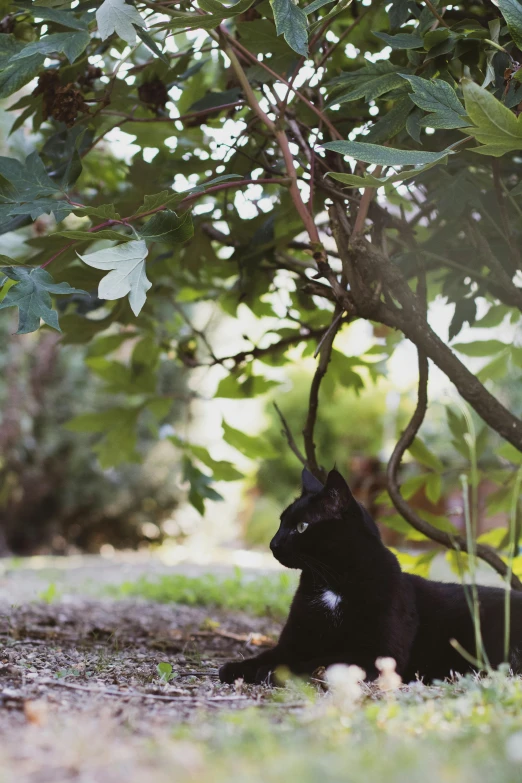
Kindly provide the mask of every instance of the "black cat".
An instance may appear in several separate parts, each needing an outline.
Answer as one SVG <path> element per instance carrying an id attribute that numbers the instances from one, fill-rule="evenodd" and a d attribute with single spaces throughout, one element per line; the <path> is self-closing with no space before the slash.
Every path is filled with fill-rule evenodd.
<path id="1" fill-rule="evenodd" d="M 250 683 L 271 682 L 271 674 L 280 665 L 299 675 L 310 675 L 319 667 L 337 663 L 356 664 L 365 670 L 369 681 L 377 677 L 375 662 L 379 656 L 392 656 L 397 664 L 397 670 L 405 682 L 421 677 L 425 683 L 474 669 L 449 642 L 455 638 L 471 656 L 477 657 L 474 628 L 464 589 L 461 585 L 435 582 L 402 572 L 396 558 L 382 543 L 377 526 L 366 510 L 354 499 L 346 482 L 336 470 L 330 471 L 325 487 L 305 469 L 303 473 L 302 495 L 283 512 L 280 526 L 270 545 L 275 558 L 286 567 L 300 569 L 302 573 L 286 624 L 275 647 L 253 658 L 225 663 L 218 672 L 221 682 L 231 683 L 240 677 Z M 495 668 L 504 660 L 504 588 L 478 587 L 483 643 L 490 665 Z M 511 629 L 509 662 L 514 672 L 522 671 L 522 594 L 511 592 Z"/>

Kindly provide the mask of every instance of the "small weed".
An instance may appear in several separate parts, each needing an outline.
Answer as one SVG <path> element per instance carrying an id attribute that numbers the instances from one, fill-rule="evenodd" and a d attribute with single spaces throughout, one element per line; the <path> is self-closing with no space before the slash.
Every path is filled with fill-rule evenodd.
<path id="1" fill-rule="evenodd" d="M 56 674 L 56 679 L 64 679 L 68 677 L 80 677 L 80 671 L 74 668 L 70 668 L 66 669 L 59 670 Z"/>
<path id="2" fill-rule="evenodd" d="M 50 582 L 46 590 L 42 591 L 38 594 L 38 598 L 48 604 L 52 603 L 59 598 L 60 592 L 57 587 L 55 582 Z"/>
<path id="3" fill-rule="evenodd" d="M 177 676 L 175 672 L 173 672 L 173 668 L 171 664 L 167 662 L 160 662 L 156 668 L 158 673 L 160 677 L 160 681 L 165 685 Z"/>

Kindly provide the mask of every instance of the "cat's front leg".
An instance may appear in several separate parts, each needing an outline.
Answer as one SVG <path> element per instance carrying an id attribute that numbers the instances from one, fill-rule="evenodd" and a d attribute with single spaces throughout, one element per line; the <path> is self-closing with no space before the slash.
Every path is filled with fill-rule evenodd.
<path id="1" fill-rule="evenodd" d="M 264 652 L 253 658 L 236 661 L 226 662 L 219 670 L 219 680 L 224 683 L 232 684 L 239 679 L 243 679 L 246 683 L 255 684 L 260 684 L 268 680 L 271 671 L 283 663 L 283 653 L 277 645 L 275 648 Z"/>

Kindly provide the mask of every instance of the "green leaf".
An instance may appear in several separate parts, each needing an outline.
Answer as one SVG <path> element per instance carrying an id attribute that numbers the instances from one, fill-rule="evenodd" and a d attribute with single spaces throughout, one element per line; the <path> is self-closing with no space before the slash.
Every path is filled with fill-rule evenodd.
<path id="1" fill-rule="evenodd" d="M 315 1 L 306 6 L 303 10 L 306 15 L 308 15 L 318 10 L 324 6 L 329 4 L 335 0 L 313 0 Z"/>
<path id="2" fill-rule="evenodd" d="M 141 411 L 141 407 L 125 408 L 113 408 L 100 412 L 83 414 L 70 420 L 65 424 L 65 428 L 73 432 L 80 432 L 103 433 L 104 437 L 92 448 L 99 455 L 97 456 L 103 469 L 119 465 L 123 462 L 140 462 L 140 457 L 136 450 L 137 437 L 136 432 L 137 421 Z"/>
<path id="3" fill-rule="evenodd" d="M 320 18 L 309 26 L 309 34 L 312 35 L 321 27 L 329 21 L 333 19 L 339 15 L 351 4 L 352 0 L 339 0 L 331 10 L 325 15 Z"/>
<path id="4" fill-rule="evenodd" d="M 406 181 L 414 178 L 437 164 L 437 162 L 431 163 L 411 169 L 407 169 L 382 178 L 377 178 L 367 173 L 363 178 L 357 175 L 345 174 L 334 172 L 328 172 L 328 176 L 350 186 L 357 187 L 374 187 L 378 188 L 384 185 L 389 184 Z M 439 163 L 446 163 L 444 157 Z"/>
<path id="5" fill-rule="evenodd" d="M 465 323 L 472 325 L 476 316 L 476 302 L 475 298 L 468 298 L 464 297 L 456 302 L 454 313 L 448 329 L 448 339 L 451 340 L 459 334 Z M 456 209 L 454 214 L 458 214 Z M 442 200 L 438 202 L 441 204 Z"/>
<path id="6" fill-rule="evenodd" d="M 52 236 L 62 236 L 62 237 L 79 241 L 87 241 L 91 242 L 99 240 L 129 241 L 133 238 L 114 230 L 105 229 L 97 232 L 93 232 L 78 230 L 67 230 L 56 232 Z"/>
<path id="7" fill-rule="evenodd" d="M 238 450 L 246 457 L 250 459 L 274 459 L 277 455 L 270 444 L 263 440 L 262 436 L 254 437 L 233 428 L 224 421 L 222 423 L 224 434 L 224 440 L 230 445 Z"/>
<path id="8" fill-rule="evenodd" d="M 487 364 L 478 372 L 476 374 L 478 379 L 483 383 L 487 380 L 495 380 L 497 381 L 505 378 L 508 372 L 509 364 L 509 351 L 503 351 Z"/>
<path id="9" fill-rule="evenodd" d="M 418 438 L 415 439 L 408 449 L 410 453 L 417 461 L 438 473 L 442 472 L 444 470 L 444 466 L 440 459 L 428 449 L 428 447 Z"/>
<path id="10" fill-rule="evenodd" d="M 518 48 L 522 49 L 522 5 L 516 0 L 498 0 L 497 4 L 499 9 L 507 22 L 508 28 L 513 39 Z"/>
<path id="11" fill-rule="evenodd" d="M 213 459 L 205 448 L 200 446 L 191 445 L 189 448 L 193 456 L 212 470 L 214 481 L 234 481 L 243 478 L 243 474 L 238 471 L 229 461 L 217 461 Z"/>
<path id="12" fill-rule="evenodd" d="M 97 217 L 103 219 L 111 219 L 116 220 L 120 219 L 120 215 L 115 211 L 114 204 L 105 204 L 107 205 L 91 206 L 87 205 L 81 208 L 74 208 L 73 213 L 80 217 Z"/>
<path id="13" fill-rule="evenodd" d="M 409 573 L 415 574 L 425 578 L 429 578 L 432 560 L 438 552 L 437 548 L 432 550 L 433 551 L 423 553 L 419 555 L 412 555 L 407 552 L 395 552 L 403 571 Z"/>
<path id="14" fill-rule="evenodd" d="M 262 376 L 249 374 L 243 379 L 239 380 L 232 372 L 222 379 L 218 385 L 214 396 L 217 398 L 229 398 L 233 399 L 244 398 L 249 398 L 260 395 L 279 385 L 279 382 L 267 379 Z"/>
<path id="15" fill-rule="evenodd" d="M 152 195 L 146 195 L 142 204 L 135 214 L 137 215 L 155 210 L 162 206 L 166 206 L 173 203 L 179 203 L 179 201 L 183 200 L 185 194 L 181 193 L 175 193 L 166 190 Z"/>
<path id="16" fill-rule="evenodd" d="M 202 29 L 212 29 L 219 25 L 224 19 L 240 15 L 250 8 L 255 0 L 240 0 L 230 7 L 225 6 L 218 0 L 202 0 L 199 4 L 202 9 L 212 11 L 208 15 L 204 15 L 173 10 L 168 7 L 163 7 L 162 11 L 170 16 L 171 20 L 169 26 L 173 28 Z"/>
<path id="17" fill-rule="evenodd" d="M 202 516 L 205 510 L 204 501 L 206 499 L 217 501 L 223 500 L 222 496 L 218 493 L 210 486 L 212 479 L 196 468 L 190 460 L 186 456 L 183 460 L 183 476 L 185 480 L 190 482 L 189 501 Z"/>
<path id="18" fill-rule="evenodd" d="M 90 36 L 88 32 L 78 32 L 74 33 L 58 33 L 47 35 L 37 41 L 34 41 L 28 44 L 20 51 L 16 54 L 12 56 L 9 62 L 11 64 L 35 55 L 46 56 L 56 53 L 61 54 L 65 54 L 70 63 L 74 62 L 86 48 L 90 41 Z"/>
<path id="19" fill-rule="evenodd" d="M 465 134 L 474 136 L 476 140 L 485 146 L 472 149 L 476 153 L 499 157 L 507 152 L 522 150 L 522 119 L 514 115 L 512 111 L 505 106 L 486 90 L 468 79 L 462 80 L 466 112 L 475 126 L 462 129 Z"/>
<path id="20" fill-rule="evenodd" d="M 415 141 L 420 144 L 421 140 L 420 135 L 422 127 L 421 124 L 422 116 L 422 112 L 417 108 L 412 111 L 408 116 L 406 123 L 406 129 L 411 138 Z"/>
<path id="21" fill-rule="evenodd" d="M 414 93 L 410 95 L 411 100 L 420 108 L 431 113 L 421 124 L 436 128 L 449 129 L 464 127 L 468 124 L 462 117 L 466 114 L 465 109 L 457 97 L 455 92 L 448 83 L 440 79 L 426 79 L 415 76 L 404 74 L 403 78 L 408 80 L 414 89 Z"/>
<path id="22" fill-rule="evenodd" d="M 156 668 L 162 682 L 167 683 L 175 676 L 173 673 L 173 668 L 171 664 L 167 662 L 159 662 Z"/>
<path id="23" fill-rule="evenodd" d="M 17 7 L 29 11 L 35 19 L 53 22 L 68 28 L 83 31 L 88 30 L 88 21 L 85 15 L 78 18 L 73 11 L 61 10 L 43 6 L 41 3 L 33 2 L 18 2 L 15 3 Z"/>
<path id="24" fill-rule="evenodd" d="M 101 337 L 92 341 L 89 346 L 87 352 L 89 357 L 105 356 L 116 350 L 127 340 L 132 339 L 135 335 L 131 332 L 126 331 L 118 334 L 112 334 Z"/>
<path id="25" fill-rule="evenodd" d="M 73 210 L 73 206 L 64 201 L 58 201 L 48 197 L 62 193 L 58 186 L 49 177 L 44 165 L 36 151 L 28 156 L 24 164 L 14 158 L 0 157 L 0 223 L 8 217 L 15 215 L 30 215 L 34 221 L 40 214 L 54 212 L 57 220 L 62 219 Z"/>
<path id="26" fill-rule="evenodd" d="M 234 374 L 230 373 L 219 382 L 214 396 L 217 398 L 221 398 L 238 399 L 244 397 L 244 395 L 240 383 Z"/>
<path id="27" fill-rule="evenodd" d="M 145 259 L 149 253 L 145 240 L 134 240 L 122 245 L 102 250 L 86 255 L 77 254 L 81 260 L 89 266 L 106 271 L 111 270 L 99 283 L 98 294 L 99 298 L 110 300 L 120 299 L 128 294 L 131 308 L 134 314 L 138 316 L 146 301 L 146 293 L 152 285 L 146 276 Z"/>
<path id="28" fill-rule="evenodd" d="M 143 42 L 148 49 L 167 65 L 169 65 L 170 61 L 168 57 L 163 53 L 154 39 L 148 32 L 140 27 L 139 26 L 136 30 L 137 35 Z"/>
<path id="29" fill-rule="evenodd" d="M 511 312 L 511 309 L 505 305 L 499 305 L 492 305 L 486 314 L 480 319 L 475 321 L 474 325 L 478 328 L 491 328 L 500 325 L 504 319 Z"/>
<path id="30" fill-rule="evenodd" d="M 411 111 L 411 103 L 409 97 L 406 96 L 397 100 L 389 111 L 375 124 L 374 124 L 365 138 L 372 143 L 380 143 L 391 139 L 405 127 L 409 112 Z"/>
<path id="31" fill-rule="evenodd" d="M 130 367 L 118 361 L 112 361 L 102 357 L 90 357 L 84 362 L 92 371 L 106 382 L 108 386 L 107 390 L 114 393 L 143 394 L 154 393 L 156 388 L 156 375 L 152 367 L 143 365 L 139 366 L 135 365 Z"/>
<path id="32" fill-rule="evenodd" d="M 307 19 L 305 11 L 293 2 L 293 0 L 270 0 L 274 16 L 276 27 L 276 31 L 278 36 L 282 35 L 290 47 L 299 54 L 306 57 L 308 53 L 308 40 Z"/>
<path id="33" fill-rule="evenodd" d="M 70 287 L 68 283 L 62 283 L 56 284 L 50 274 L 39 268 L 29 270 L 23 267 L 6 267 L 2 269 L 2 273 L 12 280 L 16 281 L 16 285 L 12 286 L 0 304 L 0 309 L 15 306 L 19 308 L 19 322 L 17 334 L 25 334 L 35 331 L 39 328 L 41 320 L 56 330 L 60 331 L 57 311 L 52 309 L 51 293 L 63 295 L 76 294 L 88 294 L 81 290 Z"/>
<path id="34" fill-rule="evenodd" d="M 379 145 L 352 141 L 335 141 L 321 145 L 326 149 L 334 151 L 344 155 L 348 155 L 359 161 L 386 166 L 407 165 L 419 165 L 438 162 L 453 152 L 448 149 L 438 152 L 431 152 L 396 149 Z"/>
<path id="35" fill-rule="evenodd" d="M 146 27 L 144 20 L 134 6 L 121 0 L 105 0 L 96 11 L 96 19 L 100 36 L 103 41 L 115 32 L 122 39 L 131 44 L 136 43 L 136 32 L 134 25 L 142 28 Z"/>
<path id="36" fill-rule="evenodd" d="M 74 432 L 85 432 L 89 433 L 104 432 L 109 429 L 114 425 L 115 418 L 118 418 L 119 409 L 110 409 L 105 411 L 93 413 L 87 413 L 79 415 L 71 419 L 64 425 L 67 430 Z"/>
<path id="37" fill-rule="evenodd" d="M 44 61 L 44 56 L 37 54 L 16 63 L 10 63 L 11 58 L 20 52 L 24 49 L 24 44 L 19 41 L 12 35 L 5 35 L 0 35 L 0 99 L 6 98 L 18 90 L 35 77 Z"/>
<path id="38" fill-rule="evenodd" d="M 395 49 L 416 49 L 421 48 L 424 46 L 422 37 L 417 34 L 399 33 L 395 35 L 391 35 L 381 32 L 377 32 L 373 31 L 373 35 L 381 39 L 389 46 Z"/>
<path id="39" fill-rule="evenodd" d="M 457 343 L 452 346 L 453 349 L 467 356 L 476 357 L 481 357 L 490 356 L 504 350 L 510 346 L 497 340 L 488 340 L 486 341 L 476 341 L 468 343 Z"/>
<path id="40" fill-rule="evenodd" d="M 387 11 L 390 23 L 390 28 L 395 29 L 400 27 L 410 18 L 410 7 L 409 0 L 392 0 L 392 1 Z"/>
<path id="41" fill-rule="evenodd" d="M 442 480 L 439 474 L 434 473 L 428 475 L 425 486 L 426 497 L 432 504 L 436 504 L 439 500 L 442 492 Z"/>
<path id="42" fill-rule="evenodd" d="M 191 213 L 187 211 L 183 215 L 179 216 L 174 212 L 165 210 L 154 215 L 147 221 L 139 232 L 141 237 L 146 240 L 161 242 L 165 244 L 172 245 L 180 244 L 191 238 L 194 234 Z"/>
<path id="43" fill-rule="evenodd" d="M 522 452 L 521 452 L 511 444 L 507 443 L 503 443 L 501 447 L 498 448 L 496 453 L 500 456 L 512 463 L 516 465 L 522 465 Z"/>
<path id="44" fill-rule="evenodd" d="M 157 363 L 161 352 L 154 335 L 148 334 L 137 342 L 132 353 L 132 364 L 133 368 L 140 367 L 154 367 Z"/>
<path id="45" fill-rule="evenodd" d="M 436 474 L 429 474 L 426 473 L 415 476 L 413 476 L 405 480 L 401 485 L 401 495 L 407 500 L 414 496 L 420 489 L 424 487 L 429 477 Z"/>
<path id="46" fill-rule="evenodd" d="M 330 82 L 330 86 L 336 91 L 347 86 L 352 88 L 334 97 L 330 93 L 328 107 L 335 105 L 357 100 L 364 97 L 367 102 L 375 99 L 390 91 L 403 85 L 403 77 L 398 73 L 399 68 L 386 61 L 379 61 L 375 63 L 369 63 L 362 68 L 352 72 L 345 73 Z"/>

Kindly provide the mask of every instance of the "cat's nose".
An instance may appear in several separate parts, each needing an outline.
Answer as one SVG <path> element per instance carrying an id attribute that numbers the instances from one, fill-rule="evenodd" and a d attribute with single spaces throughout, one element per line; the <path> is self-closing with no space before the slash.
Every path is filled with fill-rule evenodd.
<path id="1" fill-rule="evenodd" d="M 281 548 L 281 544 L 274 538 L 273 538 L 270 543 L 270 548 L 275 557 L 279 551 L 280 552 Z"/>

